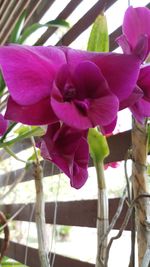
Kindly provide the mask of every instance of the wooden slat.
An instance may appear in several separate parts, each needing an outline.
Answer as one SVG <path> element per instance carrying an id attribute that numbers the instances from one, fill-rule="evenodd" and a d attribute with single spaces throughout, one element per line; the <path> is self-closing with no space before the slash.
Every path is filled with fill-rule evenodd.
<path id="1" fill-rule="evenodd" d="M 118 0 L 108 0 L 110 1 L 103 0 L 99 0 L 82 18 L 67 32 L 57 44 L 58 45 L 64 45 L 68 46 L 71 43 L 85 30 L 92 24 L 97 16 L 103 11 L 104 7 L 105 7 L 106 10 L 114 3 Z"/>
<path id="2" fill-rule="evenodd" d="M 57 205 L 57 213 L 56 224 L 61 225 L 79 226 L 84 227 L 91 227 L 95 228 L 96 226 L 97 203 L 97 202 L 96 198 L 95 200 L 86 200 L 76 201 L 58 202 Z M 34 208 L 33 204 L 30 203 L 19 213 L 15 219 L 15 220 L 24 221 L 30 221 L 35 222 L 35 216 L 34 213 L 32 219 L 30 218 L 30 214 L 31 214 Z M 49 202 L 51 203 L 46 203 L 45 209 L 46 219 L 46 223 L 51 224 L 53 224 L 54 217 L 55 203 L 53 202 Z M 22 204 L 12 204 L 14 205 L 9 204 L 11 205 L 6 205 L 0 206 L 0 210 L 2 210 L 5 214 L 9 214 L 11 216 L 17 212 L 22 206 Z M 109 217 L 110 221 L 111 221 L 113 217 L 118 206 L 119 201 L 119 197 L 114 199 L 109 199 Z M 123 221 L 125 215 L 127 211 L 127 205 L 125 204 L 121 214 L 115 226 L 114 225 L 114 229 L 119 229 Z M 131 229 L 131 224 L 129 223 L 126 229 Z"/>
<path id="3" fill-rule="evenodd" d="M 108 138 L 108 143 L 110 150 L 110 155 L 106 158 L 105 163 L 120 161 L 124 159 L 127 151 L 130 147 L 131 143 L 131 132 L 129 131 L 121 133 L 115 135 Z M 20 176 L 23 171 L 23 169 L 19 169 L 14 172 L 7 172 L 7 174 L 1 175 L 0 176 L 0 187 L 5 185 L 6 177 L 9 177 L 9 180 L 7 180 L 7 185 L 10 185 L 15 182 L 17 177 Z M 53 169 L 52 167 L 52 166 L 51 162 L 47 161 L 43 161 L 42 164 L 44 164 L 44 177 L 52 175 L 58 174 L 61 172 L 60 171 L 55 165 Z M 33 170 L 32 166 L 28 168 L 24 177 L 22 180 L 22 182 L 33 180 Z M 93 166 L 92 160 L 90 159 L 89 163 L 89 167 L 92 166 Z M 19 145 L 17 148 L 19 149 Z M 52 169 L 53 170 L 53 174 L 52 171 Z"/>
<path id="4" fill-rule="evenodd" d="M 118 46 L 117 41 L 116 43 L 116 38 L 120 36 L 122 33 L 122 27 L 121 26 L 114 31 L 114 32 L 109 35 L 109 45 L 110 51 L 111 51 L 115 50 Z"/>
<path id="5" fill-rule="evenodd" d="M 3 5 L 1 9 L 0 10 L 0 19 L 1 17 L 0 22 L 0 32 L 1 32 L 7 22 L 8 18 L 9 20 L 10 14 L 11 14 L 13 10 L 16 5 L 15 1 L 14 0 L 10 1 L 5 0 L 3 3 Z"/>
<path id="6" fill-rule="evenodd" d="M 88 263 L 66 257 L 56 254 L 55 257 L 54 267 L 93 267 L 96 265 Z M 25 258 L 26 246 L 19 244 L 18 244 L 14 242 L 10 242 L 10 244 L 9 248 L 6 253 L 6 257 L 7 256 L 18 261 L 22 263 L 24 263 Z M 28 247 L 27 255 L 27 259 L 26 264 L 27 265 L 31 267 L 41 267 L 40 264 L 38 254 L 38 250 L 30 247 Z M 53 253 L 51 255 L 53 258 Z"/>
<path id="7" fill-rule="evenodd" d="M 31 0 L 31 1 L 27 10 L 27 15 L 25 23 L 24 27 L 25 25 L 26 27 L 26 25 L 33 15 L 35 11 L 36 13 L 36 10 L 42 1 L 43 0 Z"/>
<path id="8" fill-rule="evenodd" d="M 1 31 L 0 40 L 0 44 L 3 45 L 6 41 L 10 34 L 16 22 L 21 14 L 26 7 L 27 9 L 28 3 L 29 5 L 30 0 L 21 0 L 23 1 L 18 1 L 17 3 L 13 9 L 11 13 L 10 15 L 9 13 L 9 18 L 7 15 L 7 20 L 3 27 Z"/>
<path id="9" fill-rule="evenodd" d="M 10 4 L 10 0 L 3 0 L 1 1 L 0 10 L 0 16 L 1 18 L 4 13 L 4 11 L 5 13 L 7 9 L 9 4 Z"/>
<path id="10" fill-rule="evenodd" d="M 105 163 L 116 162 L 116 161 L 120 161 L 124 160 L 127 152 L 131 147 L 131 131 L 129 130 L 127 131 L 113 135 L 107 138 L 108 144 L 110 151 L 110 155 L 106 158 Z"/>
<path id="11" fill-rule="evenodd" d="M 75 0 L 77 1 L 71 0 L 69 3 L 64 9 L 56 18 L 57 19 L 66 19 L 74 10 L 83 0 Z M 55 27 L 52 28 L 52 27 L 48 29 L 47 30 L 39 39 L 36 43 L 35 45 L 40 45 L 44 44 L 51 35 L 55 32 L 57 28 Z"/>
<path id="12" fill-rule="evenodd" d="M 44 1 L 42 0 L 42 1 L 38 7 L 34 12 L 34 13 L 30 19 L 29 20 L 28 22 L 27 20 L 26 26 L 27 26 L 40 21 L 40 20 L 46 12 L 51 6 L 54 2 L 56 0 L 44 0 Z"/>
<path id="13" fill-rule="evenodd" d="M 130 131 L 126 131 L 126 132 L 121 133 L 108 137 L 108 143 L 110 150 L 110 155 L 106 158 L 105 163 L 107 163 L 119 161 L 124 160 L 127 150 L 130 148 L 131 144 L 131 133 Z M 6 177 L 9 177 L 9 180 L 7 180 L 7 185 L 10 185 L 15 182 L 17 177 L 20 176 L 23 171 L 23 169 L 19 169 L 14 172 L 8 172 L 8 173 L 4 175 L 0 175 L 0 187 L 5 185 Z M 44 177 L 52 175 L 58 174 L 61 172 L 60 171 L 55 165 L 54 170 L 50 161 L 45 161 L 41 163 L 44 164 Z M 29 168 L 28 168 L 24 177 L 22 180 L 22 182 L 33 180 L 33 170 L 32 166 Z M 89 166 L 93 166 L 92 160 L 90 158 L 89 165 Z M 53 173 L 52 174 L 52 169 L 53 171 Z M 20 146 L 16 147 L 19 148 L 19 147 Z"/>

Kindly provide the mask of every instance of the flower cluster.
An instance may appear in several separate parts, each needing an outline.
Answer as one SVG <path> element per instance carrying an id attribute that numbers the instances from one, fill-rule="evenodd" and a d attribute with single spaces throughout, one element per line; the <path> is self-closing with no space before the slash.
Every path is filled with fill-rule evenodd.
<path id="1" fill-rule="evenodd" d="M 47 131 L 45 135 L 37 145 L 41 150 L 43 158 L 50 160 L 56 164 L 70 179 L 72 187 L 79 188 L 85 183 L 88 175 L 87 172 L 89 153 L 87 139 L 88 129 L 99 125 L 104 134 L 111 133 L 115 126 L 117 118 L 117 112 L 122 109 L 129 107 L 135 117 L 138 121 L 142 122 L 145 117 L 150 116 L 150 66 L 142 65 L 150 50 L 150 11 L 146 8 L 139 8 L 133 9 L 131 6 L 126 12 L 123 25 L 123 35 L 117 39 L 123 50 L 124 54 L 110 53 L 101 53 L 81 51 L 65 47 L 34 47 L 15 45 L 9 45 L 0 48 L 0 65 L 2 73 L 10 94 L 5 115 L 5 119 L 30 125 L 47 125 Z"/>

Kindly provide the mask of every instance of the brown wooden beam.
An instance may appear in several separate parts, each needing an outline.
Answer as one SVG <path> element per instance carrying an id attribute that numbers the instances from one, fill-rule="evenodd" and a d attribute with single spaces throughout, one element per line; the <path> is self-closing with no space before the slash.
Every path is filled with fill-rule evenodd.
<path id="1" fill-rule="evenodd" d="M 131 133 L 130 131 L 126 131 L 109 137 L 107 138 L 109 147 L 110 149 L 110 155 L 106 158 L 105 163 L 120 161 L 124 160 L 126 154 L 131 145 Z M 10 185 L 16 181 L 17 177 L 19 177 L 23 171 L 25 169 L 20 169 L 15 171 L 9 172 L 7 172 L 7 174 L 0 175 L 0 187 L 5 186 L 5 182 L 7 181 L 7 185 Z M 55 165 L 53 169 L 52 166 L 51 162 L 47 161 L 42 161 L 42 164 L 44 164 L 44 177 L 50 176 L 52 175 L 59 174 L 60 172 L 59 167 L 58 169 Z M 31 165 L 27 170 L 22 182 L 33 180 L 33 166 Z M 90 159 L 89 163 L 89 167 L 94 165 L 93 164 L 93 163 L 91 159 Z M 22 145 L 19 151 L 19 146 L 17 146 L 18 152 L 23 149 Z M 9 176 L 9 180 L 5 178 Z M 28 141 L 26 145 L 29 145 Z"/>
<path id="2" fill-rule="evenodd" d="M 35 9 L 34 13 L 27 22 L 26 26 L 33 25 L 31 24 L 36 23 L 40 21 L 40 20 L 46 12 L 51 6 L 55 1 L 56 0 L 44 0 L 44 1 L 42 0 L 40 4 L 36 10 Z"/>
<path id="3" fill-rule="evenodd" d="M 27 247 L 21 244 L 18 244 L 14 242 L 10 242 L 10 245 L 6 253 L 6 257 L 7 256 L 18 261 L 23 264 L 25 263 L 25 253 L 27 248 L 27 258 L 26 265 L 32 267 L 41 267 L 39 260 L 38 253 L 37 249 L 31 248 L 32 247 Z M 55 257 L 54 267 L 94 267 L 95 265 L 67 257 L 66 257 L 56 254 Z M 51 255 L 53 258 L 53 253 Z"/>
<path id="4" fill-rule="evenodd" d="M 84 227 L 91 227 L 95 228 L 96 227 L 97 205 L 97 201 L 96 199 L 94 200 L 85 200 L 77 201 L 57 202 L 57 213 L 56 224 L 61 225 L 79 226 Z M 33 204 L 29 203 L 31 204 L 26 205 L 24 209 L 16 216 L 15 220 L 24 221 L 30 221 L 35 222 L 35 215 L 33 214 L 32 220 L 30 217 L 32 212 L 34 208 Z M 53 202 L 48 202 L 45 207 L 46 221 L 46 223 L 51 224 L 53 224 L 55 207 L 55 203 Z M 11 204 L 7 205 L 4 205 L 0 206 L 0 209 L 7 215 L 11 216 L 17 212 L 24 204 Z M 110 223 L 115 213 L 118 206 L 119 200 L 119 198 L 115 198 L 113 199 L 109 199 L 109 215 Z M 119 229 L 123 221 L 125 215 L 127 211 L 127 204 L 124 204 L 124 206 L 121 214 L 114 227 L 114 229 Z M 127 230 L 131 229 L 131 224 L 129 223 L 126 228 Z"/>

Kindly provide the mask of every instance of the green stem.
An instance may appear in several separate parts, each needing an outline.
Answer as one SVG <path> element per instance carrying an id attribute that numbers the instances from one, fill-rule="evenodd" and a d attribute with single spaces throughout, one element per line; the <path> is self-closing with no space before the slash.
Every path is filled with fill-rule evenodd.
<path id="1" fill-rule="evenodd" d="M 3 139 L 2 141 L 3 137 L 0 141 L 0 148 L 2 148 L 12 145 L 17 142 L 21 141 L 21 140 L 33 135 L 35 135 L 33 134 L 37 131 L 36 127 L 35 129 L 30 130 L 32 131 L 27 131 L 27 132 L 21 135 L 20 135 L 17 137 L 9 141 L 3 143 L 3 141 L 2 143 Z"/>
<path id="2" fill-rule="evenodd" d="M 21 159 L 17 156 L 16 157 L 16 153 L 15 155 L 14 152 L 8 147 L 4 147 L 5 151 L 11 156 L 17 160 L 24 163 L 28 163 L 27 162 Z"/>
<path id="3" fill-rule="evenodd" d="M 105 189 L 106 189 L 106 186 L 104 172 L 104 166 L 103 161 L 100 161 L 94 160 L 94 165 L 96 169 L 97 178 L 98 186 L 98 187 L 100 190 Z"/>
<path id="4" fill-rule="evenodd" d="M 103 267 L 104 265 L 105 258 L 106 254 L 107 242 L 107 237 L 101 242 L 103 236 L 106 234 L 109 224 L 108 215 L 109 217 L 108 206 L 108 200 L 107 196 L 105 180 L 104 171 L 104 166 L 103 161 L 99 161 L 99 162 L 95 160 L 94 163 L 96 169 L 98 186 L 98 196 L 97 215 L 97 250 L 96 267 Z"/>

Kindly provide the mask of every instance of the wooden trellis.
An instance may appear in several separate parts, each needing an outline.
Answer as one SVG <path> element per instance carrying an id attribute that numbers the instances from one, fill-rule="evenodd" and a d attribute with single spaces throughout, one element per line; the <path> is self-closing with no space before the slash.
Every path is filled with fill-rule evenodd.
<path id="1" fill-rule="evenodd" d="M 8 42 L 10 34 L 13 29 L 16 22 L 24 9 L 27 9 L 27 16 L 25 26 L 29 25 L 40 20 L 47 10 L 48 10 L 56 0 L 0 0 L 0 44 L 2 45 Z M 83 200 L 85 201 L 80 201 L 58 202 L 57 220 L 56 223 L 60 225 L 65 225 L 87 227 L 96 227 L 97 204 L 96 200 Z M 56 45 L 68 45 L 74 41 L 78 36 L 92 24 L 96 17 L 104 8 L 107 9 L 118 0 L 99 0 L 84 16 L 66 32 Z M 108 138 L 108 141 L 110 149 L 110 154 L 106 161 L 106 163 L 124 160 L 127 151 L 131 145 L 131 131 L 126 131 L 126 132 L 114 135 Z M 54 267 L 94 267 L 94 265 L 65 257 L 56 254 Z M 26 246 L 12 242 L 11 243 L 6 255 L 24 264 Z M 69 4 L 55 17 L 59 19 L 67 19 L 69 16 L 78 6 L 83 0 L 70 0 Z M 40 267 L 37 250 L 32 248 L 28 247 L 28 252 L 26 264 L 31 267 Z M 33 208 L 33 204 L 27 204 L 23 210 L 21 211 L 14 220 L 30 222 L 30 214 Z M 51 202 L 52 203 L 46 203 L 46 222 L 49 224 L 53 224 L 53 216 L 55 203 Z M 45 33 L 37 40 L 36 45 L 42 45 L 51 37 L 56 30 L 56 28 L 50 28 L 45 31 Z M 0 207 L 3 212 L 12 215 L 20 208 L 22 204 L 12 204 L 10 205 L 4 205 Z M 118 46 L 115 42 L 116 37 L 121 34 L 121 27 L 120 27 L 110 34 L 110 50 L 112 51 Z M 17 153 L 22 149 L 26 149 L 30 147 L 30 141 L 24 140 L 21 145 L 17 144 L 13 147 L 14 152 Z M 109 201 L 110 220 L 115 212 L 119 199 L 114 199 Z M 7 185 L 12 185 L 16 177 L 23 171 L 21 169 L 14 172 L 7 173 L 10 178 Z M 122 213 L 114 228 L 119 229 L 125 215 L 128 206 L 124 206 Z M 32 169 L 29 168 L 21 182 L 25 182 L 33 179 Z M 51 164 L 46 161 L 44 169 L 44 176 L 46 177 L 51 171 Z M 5 181 L 6 175 L 0 175 L 0 185 L 1 187 L 5 185 Z M 57 174 L 59 171 L 55 166 L 53 174 Z M 127 225 L 127 229 L 131 229 L 131 222 Z M 90 166 L 92 166 L 92 162 L 90 160 Z M 34 214 L 32 220 L 34 223 Z M 150 9 L 150 2 L 148 6 Z"/>

